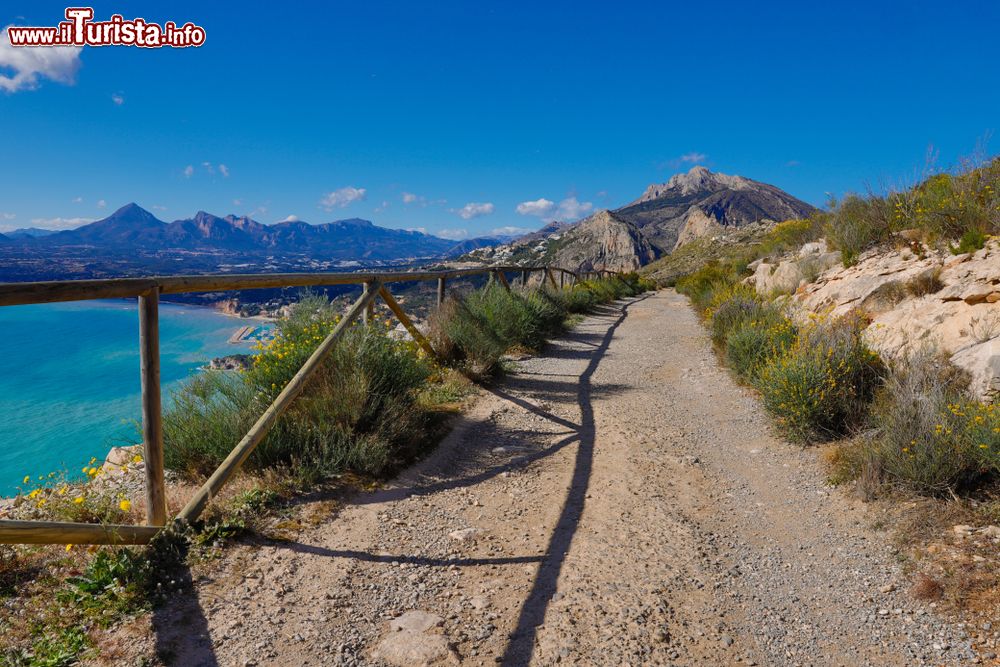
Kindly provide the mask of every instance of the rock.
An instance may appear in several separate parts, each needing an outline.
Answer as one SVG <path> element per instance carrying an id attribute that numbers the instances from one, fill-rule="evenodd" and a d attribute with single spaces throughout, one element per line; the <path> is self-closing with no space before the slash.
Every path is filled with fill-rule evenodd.
<path id="1" fill-rule="evenodd" d="M 761 263 L 751 277 L 747 279 L 748 283 L 754 285 L 758 293 L 766 295 L 793 293 L 804 279 L 804 275 L 796 262 L 792 261 L 784 261 L 778 264 Z"/>
<path id="2" fill-rule="evenodd" d="M 467 528 L 454 531 L 448 534 L 450 538 L 456 541 L 463 542 L 474 540 L 482 531 L 477 528 Z"/>
<path id="3" fill-rule="evenodd" d="M 443 624 L 443 619 L 435 614 L 419 610 L 413 610 L 405 613 L 389 622 L 389 627 L 391 631 L 396 632 L 405 630 L 420 633 Z"/>
<path id="4" fill-rule="evenodd" d="M 1000 538 L 1000 526 L 990 525 L 985 527 L 981 528 L 979 532 L 984 535 L 993 538 Z"/>
<path id="5" fill-rule="evenodd" d="M 373 657 L 396 667 L 419 667 L 433 665 L 459 665 L 459 660 L 446 639 L 443 635 L 421 633 L 408 630 L 402 630 L 390 634 L 383 638 L 373 651 Z"/>
<path id="6" fill-rule="evenodd" d="M 248 370 L 252 364 L 253 356 L 249 354 L 235 354 L 222 357 L 213 358 L 208 365 L 208 368 L 212 370 L 237 371 Z"/>
<path id="7" fill-rule="evenodd" d="M 677 240 L 673 250 L 675 250 L 694 240 L 705 236 L 716 235 L 722 232 L 724 229 L 714 217 L 710 217 L 704 213 L 701 209 L 696 206 L 691 206 L 688 210 L 685 217 L 685 221 L 679 232 Z"/>
<path id="8" fill-rule="evenodd" d="M 120 466 L 127 465 L 133 461 L 134 456 L 141 455 L 142 449 L 141 445 L 123 447 L 115 447 L 110 450 L 105 460 L 105 465 Z"/>
<path id="9" fill-rule="evenodd" d="M 952 529 L 956 536 L 963 537 L 969 536 L 974 530 L 974 527 L 967 525 L 954 525 Z"/>
<path id="10" fill-rule="evenodd" d="M 802 246 L 799 251 L 798 256 L 802 258 L 814 255 L 822 255 L 828 252 L 827 243 L 825 239 L 820 239 L 816 241 L 807 243 Z"/>

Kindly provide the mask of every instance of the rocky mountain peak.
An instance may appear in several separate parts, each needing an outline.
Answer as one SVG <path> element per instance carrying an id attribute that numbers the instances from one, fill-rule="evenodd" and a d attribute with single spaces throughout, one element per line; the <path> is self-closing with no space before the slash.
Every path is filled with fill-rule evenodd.
<path id="1" fill-rule="evenodd" d="M 675 174 L 666 183 L 649 185 L 643 195 L 634 203 L 639 203 L 653 200 L 668 196 L 688 196 L 700 193 L 711 193 L 726 189 L 733 190 L 747 190 L 753 188 L 754 182 L 742 176 L 714 173 L 704 166 L 698 165 L 693 167 L 686 173 Z"/>

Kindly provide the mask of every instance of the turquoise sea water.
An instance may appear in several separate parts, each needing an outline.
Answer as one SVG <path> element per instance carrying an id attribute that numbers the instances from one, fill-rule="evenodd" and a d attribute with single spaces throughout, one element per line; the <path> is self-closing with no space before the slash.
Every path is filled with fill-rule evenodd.
<path id="1" fill-rule="evenodd" d="M 131 301 L 92 301 L 75 303 L 0 307 L 0 496 L 13 494 L 24 475 L 36 476 L 60 469 L 78 471 L 93 455 L 102 459 L 112 445 L 139 441 L 134 421 L 140 417 L 140 385 L 137 305 Z M 169 401 L 170 390 L 214 357 L 248 351 L 249 344 L 229 344 L 228 339 L 238 328 L 251 322 L 219 314 L 212 309 L 160 303 L 161 378 L 165 404 Z"/>

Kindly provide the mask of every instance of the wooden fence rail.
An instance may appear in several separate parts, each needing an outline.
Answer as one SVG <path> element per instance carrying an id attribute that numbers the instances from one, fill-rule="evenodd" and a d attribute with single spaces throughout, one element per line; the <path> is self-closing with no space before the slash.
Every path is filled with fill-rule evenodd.
<path id="1" fill-rule="evenodd" d="M 425 352 L 435 358 L 436 352 L 389 291 L 386 285 L 403 282 L 436 281 L 436 303 L 439 308 L 445 301 L 447 280 L 487 275 L 509 290 L 508 272 L 520 275 L 522 287 L 528 285 L 531 272 L 541 272 L 541 283 L 559 289 L 586 279 L 616 274 L 605 270 L 580 273 L 557 267 L 502 266 L 483 268 L 417 272 L 252 274 L 244 275 L 154 277 L 150 278 L 10 283 L 0 284 L 0 306 L 138 297 L 143 449 L 145 465 L 146 525 L 110 525 L 64 522 L 0 520 L 0 544 L 146 544 L 168 524 L 164 471 L 158 309 L 160 295 L 200 292 L 289 287 L 361 285 L 364 291 L 329 335 L 322 342 L 247 433 L 179 513 L 174 522 L 181 525 L 195 521 L 256 448 L 318 370 L 349 326 L 360 316 L 366 323 L 371 321 L 374 303 L 379 296 Z M 561 275 L 557 284 L 554 273 Z"/>

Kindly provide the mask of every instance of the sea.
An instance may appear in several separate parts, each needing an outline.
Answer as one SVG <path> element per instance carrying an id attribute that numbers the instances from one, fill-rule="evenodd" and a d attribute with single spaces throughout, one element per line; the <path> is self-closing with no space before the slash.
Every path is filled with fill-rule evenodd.
<path id="1" fill-rule="evenodd" d="M 101 460 L 113 446 L 139 443 L 140 392 L 137 302 L 120 300 L 0 307 L 0 496 L 14 495 L 26 474 L 34 477 L 64 470 L 74 477 L 93 456 Z M 230 337 L 244 326 L 254 326 L 262 334 L 269 325 L 226 315 L 210 308 L 161 302 L 159 310 L 162 395 L 167 408 L 173 390 L 215 357 L 248 352 L 254 341 L 230 343 Z"/>

